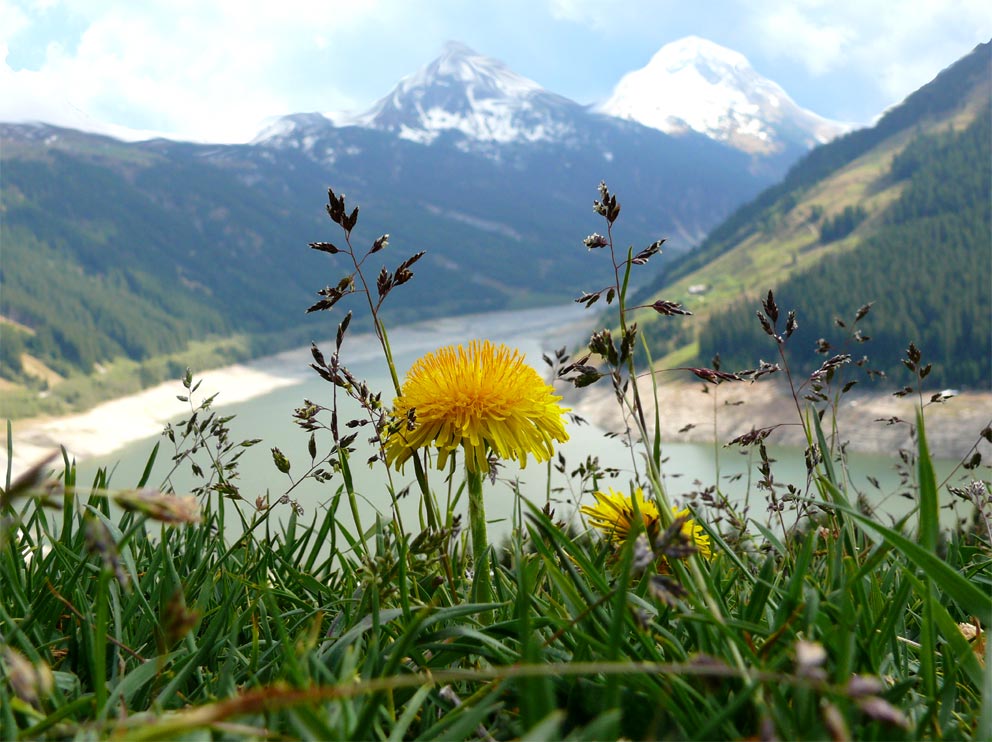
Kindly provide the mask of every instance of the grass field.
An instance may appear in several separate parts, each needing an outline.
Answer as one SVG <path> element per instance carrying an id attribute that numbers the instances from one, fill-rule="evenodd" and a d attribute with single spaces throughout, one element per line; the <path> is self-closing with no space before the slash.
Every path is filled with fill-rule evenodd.
<path id="1" fill-rule="evenodd" d="M 312 435 L 307 451 L 272 451 L 273 466 L 288 477 L 285 492 L 262 491 L 239 476 L 238 458 L 260 439 L 237 441 L 188 373 L 184 380 L 194 411 L 149 454 L 193 471 L 199 484 L 192 492 L 174 492 L 170 480 L 130 482 L 78 482 L 72 461 L 48 461 L 4 486 L 0 500 L 0 739 L 571 739 L 992 739 L 992 651 L 984 630 L 992 621 L 992 493 L 981 461 L 964 461 L 969 483 L 944 493 L 933 472 L 926 434 L 927 404 L 920 398 L 907 488 L 916 506 L 903 522 L 886 527 L 852 493 L 830 416 L 796 400 L 796 422 L 806 430 L 807 487 L 777 485 L 760 434 L 740 443 L 758 451 L 757 487 L 766 509 L 751 516 L 736 511 L 714 490 L 706 508 L 675 512 L 660 480 L 659 411 L 632 386 L 636 334 L 627 322 L 625 289 L 634 261 L 614 251 L 615 199 L 603 185 L 596 208 L 607 223 L 603 249 L 616 270 L 612 296 L 619 332 L 597 331 L 583 357 L 549 357 L 556 383 L 613 385 L 638 467 L 630 482 L 610 481 L 594 462 L 565 462 L 554 455 L 562 411 L 542 379 L 516 372 L 511 350 L 480 361 L 456 348 L 441 349 L 395 384 L 398 402 L 388 411 L 338 355 L 351 315 L 342 318 L 334 348 L 314 349 L 314 366 L 334 394 L 356 399 L 363 412 L 354 420 L 337 420 L 337 410 L 306 403 L 293 416 Z M 485 539 L 486 470 L 520 454 L 573 473 L 574 489 L 588 505 L 576 522 L 560 522 L 551 503 L 516 500 L 513 536 L 498 548 Z M 372 522 L 349 531 L 337 514 L 357 510 L 351 471 L 365 465 L 414 467 L 418 484 L 408 492 L 386 486 L 382 501 L 414 496 L 421 505 L 419 521 L 403 523 L 386 509 Z M 344 230 L 343 270 L 366 294 L 387 363 L 392 352 L 377 310 L 388 294 L 411 278 L 410 263 L 368 285 L 364 255 L 349 243 L 354 218 L 331 193 L 330 217 Z M 297 483 L 307 477 L 326 486 L 325 504 L 307 513 L 292 498 Z M 952 531 L 940 531 L 939 502 L 944 495 L 964 501 L 971 514 Z M 382 455 L 355 462 L 350 445 L 361 434 L 379 441 Z M 703 381 L 733 383 L 710 369 L 700 369 Z M 907 360 L 923 383 L 912 352 Z"/>

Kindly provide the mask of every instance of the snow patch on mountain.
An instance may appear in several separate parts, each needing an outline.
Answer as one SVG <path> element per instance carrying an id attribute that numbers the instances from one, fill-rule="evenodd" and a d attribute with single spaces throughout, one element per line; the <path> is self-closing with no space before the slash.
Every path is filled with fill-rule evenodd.
<path id="1" fill-rule="evenodd" d="M 317 112 L 293 114 L 281 117 L 275 120 L 262 129 L 250 143 L 254 145 L 263 143 L 272 145 L 281 143 L 292 148 L 300 148 L 306 151 L 330 128 L 334 128 L 334 121 L 328 116 Z"/>
<path id="2" fill-rule="evenodd" d="M 411 76 L 404 78 L 390 94 L 380 100 L 368 111 L 352 118 L 347 123 L 394 133 L 402 138 L 429 145 L 444 133 L 452 132 L 481 143 L 533 142 L 559 140 L 571 133 L 573 127 L 559 114 L 572 109 L 582 109 L 576 103 L 547 91 L 533 81 L 514 72 L 500 61 L 478 54 L 463 44 L 449 41 L 440 57 Z"/>
<path id="3" fill-rule="evenodd" d="M 849 125 L 826 119 L 797 105 L 779 85 L 756 72 L 744 55 L 699 37 L 690 36 L 663 46 L 643 68 L 626 74 L 617 85 L 611 97 L 597 107 L 600 112 L 637 122 L 669 134 L 680 134 L 692 130 L 754 154 L 773 154 L 792 143 L 811 148 L 853 128 Z"/>
<path id="4" fill-rule="evenodd" d="M 265 127 L 249 144 L 270 148 L 299 151 L 317 161 L 332 167 L 341 155 L 356 156 L 361 153 L 361 149 L 353 145 L 343 146 L 333 134 L 336 127 L 335 118 L 331 115 L 315 112 L 288 115 L 275 120 Z"/>

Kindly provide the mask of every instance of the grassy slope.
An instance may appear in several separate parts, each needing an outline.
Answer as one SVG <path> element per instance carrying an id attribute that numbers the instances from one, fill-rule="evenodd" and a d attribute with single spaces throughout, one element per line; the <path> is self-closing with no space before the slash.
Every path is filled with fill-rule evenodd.
<path id="1" fill-rule="evenodd" d="M 140 362 L 120 357 L 100 365 L 90 374 L 76 373 L 61 377 L 38 360 L 26 354 L 22 356 L 25 374 L 34 378 L 28 383 L 19 383 L 4 379 L 0 399 L 0 419 L 21 420 L 26 418 L 60 416 L 88 409 L 102 402 L 135 393 L 160 383 L 179 380 L 188 366 L 198 372 L 246 360 L 254 356 L 249 338 L 240 334 L 234 336 L 191 341 L 182 351 L 154 356 Z"/>
<path id="2" fill-rule="evenodd" d="M 53 324 L 46 320 L 57 313 L 76 321 L 55 327 L 55 351 L 63 347 L 63 330 L 92 344 L 103 340 L 88 371 L 64 358 L 47 358 L 29 348 L 18 354 L 21 368 L 4 379 L 0 419 L 68 414 L 182 375 L 187 365 L 202 371 L 303 342 L 309 337 L 272 322 L 253 337 L 240 326 L 227 331 L 221 315 L 226 303 L 242 297 L 244 306 L 228 313 L 243 319 L 259 301 L 267 283 L 282 288 L 293 270 L 307 277 L 321 261 L 305 249 L 305 237 L 322 226 L 319 191 L 314 199 L 312 229 L 296 227 L 291 244 L 301 246 L 291 261 L 268 257 L 282 272 L 265 267 L 263 280 L 247 285 L 245 266 L 231 265 L 232 259 L 251 264 L 258 257 L 248 248 L 264 240 L 241 229 L 231 206 L 246 202 L 240 191 L 212 211 L 202 205 L 196 179 L 170 186 L 152 183 L 143 189 L 133 185 L 157 169 L 167 169 L 169 159 L 149 145 L 134 145 L 70 130 L 50 129 L 33 139 L 12 137 L 4 141 L 4 164 L 38 176 L 21 184 L 11 176 L 3 184 L 4 239 L 7 247 L 2 273 L 5 293 L 0 322 L 0 343 L 35 337 L 35 328 L 6 315 L 16 312 L 37 328 Z M 79 178 L 98 174 L 102 188 L 57 210 L 52 204 L 85 190 L 57 182 L 62 176 Z M 300 296 L 290 312 L 266 313 L 300 325 L 310 288 L 300 280 L 297 292 L 283 291 L 286 296 Z M 226 282 L 240 288 L 215 301 L 214 287 L 223 286 L 229 265 L 240 273 Z M 282 249 L 277 228 L 265 234 L 270 253 Z M 124 353 L 114 342 L 144 336 L 146 341 Z M 31 232 L 31 217 L 52 228 L 37 240 Z M 205 264 L 172 269 L 175 254 L 188 263 L 195 257 Z M 204 318 L 197 328 L 181 329 L 184 320 Z M 129 258 L 135 244 L 140 244 L 141 258 Z M 164 228 L 171 223 L 184 225 L 185 231 Z M 196 191 L 187 205 L 178 201 Z M 168 327 L 181 326 L 168 338 Z M 201 172 L 222 177 L 206 167 Z M 13 214 L 26 224 L 14 224 Z M 218 236 L 216 221 L 225 231 Z"/>
<path id="3" fill-rule="evenodd" d="M 649 304 L 657 299 L 682 302 L 695 316 L 681 320 L 690 324 L 692 339 L 711 314 L 745 298 L 754 299 L 756 308 L 759 296 L 796 273 L 810 269 L 825 257 L 854 249 L 880 225 L 884 210 L 899 197 L 905 182 L 890 182 L 887 176 L 893 159 L 917 135 L 964 128 L 982 111 L 985 98 L 977 92 L 953 116 L 930 122 L 920 128 L 900 132 L 802 193 L 791 208 L 783 208 L 783 198 L 765 212 L 764 223 L 747 231 L 735 245 L 704 266 L 665 286 L 648 300 L 639 303 Z M 840 213 L 848 206 L 861 206 L 869 216 L 845 238 L 825 244 L 819 243 L 819 229 L 809 219 L 815 206 L 823 209 L 821 221 Z M 682 366 L 696 355 L 695 341 L 690 339 L 656 360 L 660 367 Z M 649 330 L 654 322 L 672 322 L 671 318 L 658 316 L 652 311 L 641 311 L 637 318 L 639 324 Z M 689 287 L 707 286 L 704 294 L 689 294 Z"/>

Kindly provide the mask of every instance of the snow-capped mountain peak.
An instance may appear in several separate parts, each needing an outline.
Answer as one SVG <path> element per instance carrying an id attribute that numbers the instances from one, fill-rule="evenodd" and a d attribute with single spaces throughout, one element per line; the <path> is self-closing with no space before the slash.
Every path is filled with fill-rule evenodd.
<path id="1" fill-rule="evenodd" d="M 283 141 L 291 139 L 304 140 L 317 137 L 325 133 L 327 129 L 334 125 L 333 120 L 324 114 L 315 112 L 286 115 L 272 120 L 262 129 L 249 144 L 271 143 L 275 141 Z"/>
<path id="2" fill-rule="evenodd" d="M 811 147 L 827 141 L 852 127 L 825 119 L 797 105 L 779 85 L 756 72 L 744 55 L 699 37 L 689 36 L 663 46 L 643 68 L 626 74 L 616 86 L 611 97 L 596 108 L 603 113 L 635 121 L 670 134 L 677 134 L 692 130 L 752 153 L 773 154 L 789 146 Z"/>
<path id="3" fill-rule="evenodd" d="M 459 133 L 468 141 L 500 144 L 517 141 L 533 142 L 559 138 L 568 133 L 569 127 L 556 113 L 564 109 L 579 108 L 578 104 L 546 91 L 535 82 L 516 73 L 500 61 L 478 54 L 463 44 L 449 41 L 440 57 L 400 82 L 395 89 L 366 112 L 353 118 L 349 123 L 395 133 L 402 138 L 428 144 L 448 130 Z"/>
<path id="4" fill-rule="evenodd" d="M 690 35 L 670 43 L 661 48 L 654 56 L 652 62 L 656 61 L 664 63 L 671 68 L 675 69 L 696 63 L 702 59 L 733 67 L 750 68 L 750 63 L 744 55 L 738 52 L 701 37 Z"/>
<path id="5" fill-rule="evenodd" d="M 544 90 L 537 83 L 516 73 L 498 60 L 478 54 L 466 45 L 455 41 L 448 41 L 440 57 L 413 75 L 401 82 L 399 88 L 404 92 L 437 84 L 444 84 L 443 80 L 453 80 L 463 83 L 468 87 L 485 93 L 487 97 L 500 97 L 509 98 L 526 96 Z"/>

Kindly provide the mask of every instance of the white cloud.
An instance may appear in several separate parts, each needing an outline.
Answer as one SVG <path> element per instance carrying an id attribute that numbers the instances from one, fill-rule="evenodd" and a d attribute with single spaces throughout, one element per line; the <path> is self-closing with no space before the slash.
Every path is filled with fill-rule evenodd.
<path id="1" fill-rule="evenodd" d="M 590 2 L 590 0 L 549 0 L 548 5 L 551 16 L 557 19 L 580 23 L 594 27 L 601 24 L 611 8 L 611 3 L 615 5 L 616 0 L 601 0 L 597 2 Z"/>
<path id="2" fill-rule="evenodd" d="M 902 22 L 887 30 L 881 30 L 857 49 L 856 61 L 866 65 L 872 65 L 880 89 L 894 101 L 929 81 L 943 68 L 952 63 L 972 46 L 982 41 L 987 41 L 992 33 L 992 7 L 984 2 L 962 1 L 944 4 L 913 0 L 901 7 L 900 14 L 907 16 Z"/>
<path id="3" fill-rule="evenodd" d="M 0 28 L 4 38 L 8 38 L 22 31 L 30 25 L 30 21 L 28 17 L 21 8 L 6 2 L 0 2 Z"/>
<path id="4" fill-rule="evenodd" d="M 828 71 L 847 55 L 849 46 L 858 39 L 855 29 L 837 22 L 825 21 L 819 18 L 813 18 L 797 4 L 787 4 L 768 11 L 758 20 L 760 42 L 770 55 L 776 55 L 800 61 L 812 75 L 820 75 Z"/>
<path id="5" fill-rule="evenodd" d="M 693 13 L 688 4 L 679 0 L 547 0 L 547 11 L 553 19 L 582 25 L 601 33 L 627 35 L 642 35 L 655 30 L 664 32 L 668 24 Z M 714 3 L 700 3 L 700 18 L 714 11 Z"/>
<path id="6" fill-rule="evenodd" d="M 306 49 L 320 50 L 315 38 L 322 35 L 325 47 L 332 47 L 334 37 L 368 20 L 378 7 L 376 2 L 308 2 L 304 0 L 194 2 L 190 0 L 165 0 L 135 4 L 113 4 L 94 16 L 71 52 L 58 44 L 50 44 L 38 70 L 11 69 L 5 53 L 0 73 L 5 93 L 0 103 L 0 120 L 44 120 L 65 125 L 99 130 L 98 121 L 119 121 L 139 129 L 166 131 L 173 137 L 206 141 L 246 141 L 256 134 L 263 121 L 275 114 L 292 112 L 299 91 L 288 70 Z M 350 99 L 324 84 L 328 106 L 352 103 Z"/>
<path id="7" fill-rule="evenodd" d="M 801 63 L 814 75 L 821 75 L 836 69 L 861 66 L 865 75 L 876 75 L 880 69 L 905 69 L 904 82 L 917 82 L 920 75 L 912 69 L 933 68 L 934 61 L 942 59 L 945 64 L 960 56 L 962 44 L 980 41 L 992 32 L 992 7 L 984 0 L 955 0 L 951 2 L 935 2 L 931 0 L 901 0 L 896 4 L 883 0 L 776 0 L 760 4 L 751 18 L 750 25 L 768 56 L 789 59 Z"/>
<path id="8" fill-rule="evenodd" d="M 459 39 L 512 64 L 518 71 L 576 99 L 587 100 L 612 87 L 622 74 L 644 63 L 662 45 L 690 33 L 707 37 L 750 56 L 761 72 L 779 80 L 814 110 L 823 99 L 862 118 L 907 95 L 992 32 L 992 11 L 983 0 L 829 0 L 724 0 L 691 4 L 677 0 L 585 0 L 434 0 L 418 3 L 401 0 L 148 0 L 126 3 L 107 0 L 0 0 L 0 48 L 10 52 L 0 59 L 0 120 L 44 120 L 80 128 L 98 129 L 103 121 L 200 141 L 247 141 L 273 116 L 309 110 L 329 111 L 365 107 L 434 54 L 446 39 Z"/>
<path id="9" fill-rule="evenodd" d="M 879 111 L 898 102 L 933 78 L 940 71 L 992 35 L 992 6 L 985 0 L 951 0 L 943 3 L 930 0 L 902 0 L 895 4 L 884 0 L 771 0 L 760 4 L 748 18 L 747 27 L 768 59 L 800 64 L 813 79 L 811 85 L 826 84 L 828 76 L 837 101 L 846 96 L 845 108 L 853 111 L 859 108 Z"/>

